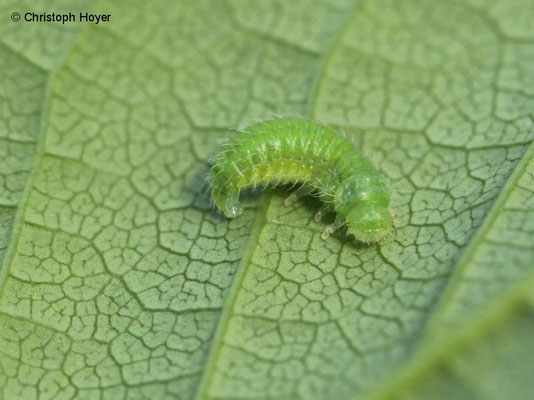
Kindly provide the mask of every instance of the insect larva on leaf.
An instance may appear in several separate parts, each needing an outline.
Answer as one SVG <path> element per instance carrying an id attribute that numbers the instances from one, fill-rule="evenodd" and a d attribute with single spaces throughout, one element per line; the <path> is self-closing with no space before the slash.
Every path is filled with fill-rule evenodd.
<path id="1" fill-rule="evenodd" d="M 284 204 L 288 206 L 303 195 L 316 194 L 324 204 L 316 213 L 315 220 L 319 221 L 326 212 L 336 211 L 336 217 L 334 223 L 326 227 L 321 236 L 325 240 L 332 233 L 346 224 L 349 232 L 359 241 L 366 243 L 378 242 L 392 230 L 392 218 L 389 208 L 391 189 L 387 177 L 377 170 L 369 159 L 354 147 L 352 143 L 332 129 L 320 123 L 296 117 L 284 117 L 255 123 L 233 137 L 223 145 L 215 156 L 207 180 L 211 190 L 211 200 L 229 218 L 237 217 L 243 209 L 238 199 L 240 191 L 244 188 L 274 186 L 279 184 L 298 183 L 302 185 L 285 200 Z"/>

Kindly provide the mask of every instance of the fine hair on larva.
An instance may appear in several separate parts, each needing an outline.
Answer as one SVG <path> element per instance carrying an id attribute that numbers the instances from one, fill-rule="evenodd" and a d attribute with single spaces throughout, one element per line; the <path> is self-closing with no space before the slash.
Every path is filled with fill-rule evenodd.
<path id="1" fill-rule="evenodd" d="M 316 195 L 324 204 L 316 213 L 315 220 L 319 222 L 323 215 L 329 212 L 337 213 L 334 222 L 326 227 L 321 236 L 325 240 L 333 232 L 346 224 L 349 233 L 362 243 L 373 243 L 380 241 L 392 230 L 392 217 L 389 207 L 391 196 L 391 186 L 388 178 L 374 166 L 370 159 L 362 153 L 345 137 L 326 125 L 296 116 L 269 119 L 253 123 L 223 143 L 215 154 L 207 179 L 213 204 L 230 219 L 240 215 L 243 209 L 239 201 L 239 193 L 246 188 L 273 187 L 284 184 L 301 185 L 283 202 L 287 207 L 303 195 Z"/>

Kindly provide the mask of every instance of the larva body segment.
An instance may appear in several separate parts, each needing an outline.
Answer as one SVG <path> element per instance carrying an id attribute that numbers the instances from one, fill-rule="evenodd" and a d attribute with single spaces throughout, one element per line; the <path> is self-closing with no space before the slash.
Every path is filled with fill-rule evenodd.
<path id="1" fill-rule="evenodd" d="M 323 233 L 323 239 L 342 225 L 347 224 L 349 232 L 358 240 L 366 243 L 377 242 L 391 230 L 392 222 L 389 206 L 391 191 L 388 179 L 376 169 L 369 159 L 355 148 L 349 141 L 327 126 L 305 119 L 293 117 L 286 117 L 260 122 L 250 126 L 221 147 L 214 157 L 214 163 L 208 177 L 213 203 L 228 217 L 235 217 L 243 211 L 238 199 L 240 191 L 245 188 L 273 186 L 290 183 L 298 183 L 302 185 L 297 193 L 301 194 L 316 193 L 329 209 L 334 210 L 337 214 L 335 222 L 327 227 Z M 316 214 L 319 218 L 326 211 L 322 209 Z M 298 198 L 298 194 L 293 194 L 288 200 Z"/>

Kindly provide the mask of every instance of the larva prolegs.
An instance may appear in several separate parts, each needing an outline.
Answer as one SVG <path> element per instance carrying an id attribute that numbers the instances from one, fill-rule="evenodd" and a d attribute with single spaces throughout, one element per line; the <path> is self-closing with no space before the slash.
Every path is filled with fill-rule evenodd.
<path id="1" fill-rule="evenodd" d="M 233 218 L 238 216 L 243 212 L 243 207 L 238 199 L 239 193 L 234 191 L 224 190 L 214 190 L 212 193 L 212 199 L 216 206 L 223 212 L 225 216 L 229 218 Z"/>

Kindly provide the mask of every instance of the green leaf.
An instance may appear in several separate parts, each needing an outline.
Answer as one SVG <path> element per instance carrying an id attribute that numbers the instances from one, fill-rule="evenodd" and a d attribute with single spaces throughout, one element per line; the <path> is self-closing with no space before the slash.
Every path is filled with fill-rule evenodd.
<path id="1" fill-rule="evenodd" d="M 0 11 L 0 167 L 0 399 L 214 399 L 247 398 L 306 399 L 406 398 L 527 399 L 534 397 L 528 374 L 534 364 L 533 318 L 534 256 L 534 146 L 534 10 L 528 0 L 421 1 L 417 0 L 340 1 L 296 0 L 291 2 L 242 0 L 77 2 L 40 0 L 36 2 L 8 2 Z M 286 113 L 306 115 L 342 130 L 391 177 L 394 189 L 395 233 L 377 246 L 362 246 L 342 232 L 323 242 L 319 237 L 324 224 L 312 221 L 318 202 L 305 198 L 292 208 L 283 208 L 284 188 L 247 198 L 245 214 L 230 221 L 211 210 L 202 184 L 210 155 L 235 126 Z M 10 22 L 13 11 L 110 13 L 110 23 Z"/>
<path id="2" fill-rule="evenodd" d="M 427 343 L 419 345 L 419 356 L 414 358 L 393 381 L 388 383 L 370 397 L 374 399 L 426 399 L 500 398 L 531 399 L 534 394 L 531 384 L 531 367 L 534 363 L 533 306 L 534 270 L 533 266 L 534 248 L 529 237 L 534 230 L 534 198 L 532 190 L 534 181 L 534 145 L 529 150 L 509 180 L 483 225 L 458 264 L 447 289 L 427 326 Z"/>

